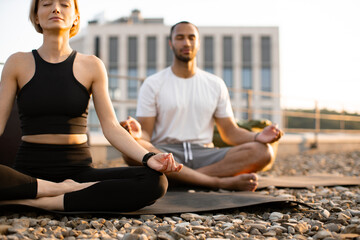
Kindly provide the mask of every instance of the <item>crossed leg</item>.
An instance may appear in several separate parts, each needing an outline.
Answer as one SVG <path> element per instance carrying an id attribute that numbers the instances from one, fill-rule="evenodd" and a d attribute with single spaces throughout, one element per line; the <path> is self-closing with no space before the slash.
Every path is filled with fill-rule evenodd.
<path id="1" fill-rule="evenodd" d="M 67 180 L 58 183 L 30 177 L 4 165 L 0 165 L 1 180 L 0 187 L 5 193 L 2 198 L 1 197 L 0 205 L 9 204 L 21 204 L 40 208 L 50 210 L 64 210 L 63 198 L 65 193 L 81 190 L 95 184 L 95 182 L 79 183 L 72 180 Z M 7 193 L 15 198 L 15 200 L 7 199 L 6 193 Z"/>
<path id="2" fill-rule="evenodd" d="M 258 176 L 254 173 L 271 167 L 274 160 L 274 157 L 271 146 L 255 142 L 252 142 L 233 147 L 225 156 L 223 159 L 216 163 L 195 170 L 185 166 L 183 168 L 180 172 L 166 174 L 170 183 L 176 183 L 213 188 L 219 188 L 231 190 L 246 191 L 255 191 L 258 184 Z M 125 156 L 124 158 L 128 165 L 139 165 L 139 163 Z M 154 147 L 150 148 L 148 142 L 142 145 L 150 151 L 154 151 Z"/>

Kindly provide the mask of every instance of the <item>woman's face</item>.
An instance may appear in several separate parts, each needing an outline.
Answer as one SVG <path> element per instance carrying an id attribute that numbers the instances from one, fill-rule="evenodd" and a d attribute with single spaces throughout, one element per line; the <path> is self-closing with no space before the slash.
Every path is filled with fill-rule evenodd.
<path id="1" fill-rule="evenodd" d="M 69 32 L 73 25 L 78 24 L 79 17 L 75 10 L 74 1 L 72 0 L 39 0 L 39 2 L 37 14 L 36 23 L 40 25 L 44 33 L 55 31 L 65 31 Z"/>

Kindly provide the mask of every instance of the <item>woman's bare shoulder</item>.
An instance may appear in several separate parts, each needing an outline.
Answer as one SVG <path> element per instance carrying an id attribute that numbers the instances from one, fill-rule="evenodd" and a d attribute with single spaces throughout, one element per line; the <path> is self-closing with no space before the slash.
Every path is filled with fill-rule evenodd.
<path id="1" fill-rule="evenodd" d="M 81 53 L 77 53 L 77 55 L 79 59 L 80 62 L 82 63 L 94 65 L 103 64 L 101 59 L 100 59 L 94 55 L 90 55 Z"/>
<path id="2" fill-rule="evenodd" d="M 33 56 L 32 52 L 16 52 L 9 56 L 6 62 L 9 63 L 7 62 L 12 63 L 10 62 L 21 63 L 21 62 L 24 63 L 33 60 Z"/>

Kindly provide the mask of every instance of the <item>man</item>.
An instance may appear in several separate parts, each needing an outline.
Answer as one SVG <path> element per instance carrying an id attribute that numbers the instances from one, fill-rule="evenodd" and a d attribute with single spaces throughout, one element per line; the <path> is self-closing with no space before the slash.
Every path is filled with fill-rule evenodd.
<path id="1" fill-rule="evenodd" d="M 196 64 L 196 55 L 200 46 L 198 27 L 188 22 L 180 22 L 171 27 L 169 44 L 174 54 L 173 62 L 171 66 L 147 78 L 144 82 L 140 90 L 137 109 L 138 124 L 135 119 L 130 118 L 123 123 L 132 135 L 148 150 L 154 152 L 172 152 L 176 161 L 184 165 L 182 172 L 166 174 L 171 182 L 175 181 L 180 183 L 212 188 L 220 188 L 232 190 L 241 190 L 254 191 L 258 185 L 256 172 L 267 169 L 272 165 L 274 157 L 269 143 L 276 141 L 282 136 L 282 132 L 274 125 L 266 127 L 261 133 L 256 134 L 238 127 L 234 119 L 228 92 L 223 80 L 198 68 Z M 214 124 L 215 122 L 223 140 L 234 147 L 222 148 L 214 148 L 212 142 Z M 128 165 L 135 165 L 135 161 L 125 158 Z"/>

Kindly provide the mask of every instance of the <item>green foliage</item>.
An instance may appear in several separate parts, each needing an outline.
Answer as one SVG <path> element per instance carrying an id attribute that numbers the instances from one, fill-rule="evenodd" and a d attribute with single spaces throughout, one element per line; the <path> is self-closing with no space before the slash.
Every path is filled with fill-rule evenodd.
<path id="1" fill-rule="evenodd" d="M 315 127 L 315 119 L 311 118 L 297 117 L 289 116 L 285 118 L 287 128 L 310 129 L 314 129 Z M 320 119 L 320 128 L 323 129 L 341 129 L 342 122 L 339 120 Z M 321 109 L 320 114 L 342 115 L 349 116 L 360 116 L 360 115 L 356 113 L 352 113 L 344 112 L 344 113 L 326 109 Z M 344 129 L 349 130 L 360 130 L 360 122 L 352 121 L 346 121 L 342 124 L 344 124 Z M 312 109 L 310 110 L 304 109 L 287 109 L 287 111 L 296 112 L 308 113 L 312 113 L 316 112 Z"/>

